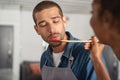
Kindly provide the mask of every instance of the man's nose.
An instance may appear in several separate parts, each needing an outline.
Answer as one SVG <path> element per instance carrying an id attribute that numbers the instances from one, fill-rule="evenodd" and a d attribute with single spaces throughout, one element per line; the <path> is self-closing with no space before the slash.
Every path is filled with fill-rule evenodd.
<path id="1" fill-rule="evenodd" d="M 53 34 L 54 32 L 55 34 L 55 25 L 53 23 L 49 23 L 48 25 L 48 29 L 47 27 L 49 33 Z"/>

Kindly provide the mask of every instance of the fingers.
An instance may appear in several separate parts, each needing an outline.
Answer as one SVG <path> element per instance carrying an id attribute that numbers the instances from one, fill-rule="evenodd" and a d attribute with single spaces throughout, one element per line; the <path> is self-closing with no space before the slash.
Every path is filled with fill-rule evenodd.
<path id="1" fill-rule="evenodd" d="M 98 41 L 99 41 L 97 37 L 96 36 L 92 36 L 92 45 L 98 45 Z"/>
<path id="2" fill-rule="evenodd" d="M 97 42 L 99 41 L 97 37 L 96 36 L 92 36 L 92 44 L 97 47 L 104 48 L 104 44 Z"/>
<path id="3" fill-rule="evenodd" d="M 96 36 L 92 36 L 91 38 L 92 42 L 86 42 L 84 46 L 85 49 L 88 50 L 98 50 L 96 49 L 102 50 L 104 48 L 104 44 L 99 43 L 99 41 L 97 37 Z"/>
<path id="4" fill-rule="evenodd" d="M 90 50 L 91 44 L 90 42 L 86 42 L 84 47 L 86 50 Z"/>
<path id="5" fill-rule="evenodd" d="M 91 50 L 93 46 L 95 47 L 96 46 L 97 48 L 98 44 L 98 40 L 99 41 L 97 37 L 93 36 L 91 38 L 92 42 L 86 42 L 84 48 L 87 50 Z"/>
<path id="6" fill-rule="evenodd" d="M 93 59 L 101 58 L 101 56 L 104 46 L 104 44 L 99 43 L 99 41 L 97 37 L 93 36 L 92 35 L 91 40 L 93 42 L 89 42 L 85 43 L 84 47 L 86 50 L 90 50 L 90 58 Z"/>

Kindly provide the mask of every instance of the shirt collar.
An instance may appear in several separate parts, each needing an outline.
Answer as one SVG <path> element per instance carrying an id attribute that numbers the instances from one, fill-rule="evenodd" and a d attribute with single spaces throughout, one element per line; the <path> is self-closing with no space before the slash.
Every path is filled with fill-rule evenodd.
<path id="1" fill-rule="evenodd" d="M 64 52 L 63 55 L 64 56 L 67 58 L 69 58 L 69 55 L 73 53 L 71 53 L 72 51 L 71 50 L 73 45 L 75 44 L 73 43 L 68 43 Z M 72 36 L 70 32 L 66 32 L 66 33 L 70 40 L 74 40 L 74 37 Z"/>

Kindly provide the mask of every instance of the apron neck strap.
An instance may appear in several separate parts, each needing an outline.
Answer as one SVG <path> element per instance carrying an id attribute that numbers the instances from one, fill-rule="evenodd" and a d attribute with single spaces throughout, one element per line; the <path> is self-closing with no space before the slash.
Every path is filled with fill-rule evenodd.
<path id="1" fill-rule="evenodd" d="M 73 62 L 74 58 L 72 55 L 73 47 L 75 45 L 73 45 L 70 50 L 70 55 L 68 63 L 68 67 L 71 67 Z"/>

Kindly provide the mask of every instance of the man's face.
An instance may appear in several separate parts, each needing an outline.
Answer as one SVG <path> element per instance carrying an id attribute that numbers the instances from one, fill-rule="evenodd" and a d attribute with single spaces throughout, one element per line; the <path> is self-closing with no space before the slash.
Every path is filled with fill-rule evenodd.
<path id="1" fill-rule="evenodd" d="M 35 15 L 36 21 L 36 25 L 34 27 L 36 31 L 39 35 L 42 35 L 40 36 L 44 39 L 43 40 L 49 43 L 52 47 L 56 47 L 60 45 L 62 43 L 58 42 L 49 42 L 51 40 L 60 40 L 65 39 L 65 31 L 66 19 L 59 14 L 59 11 L 57 7 L 53 7 L 45 9 L 40 12 L 37 12 Z"/>

